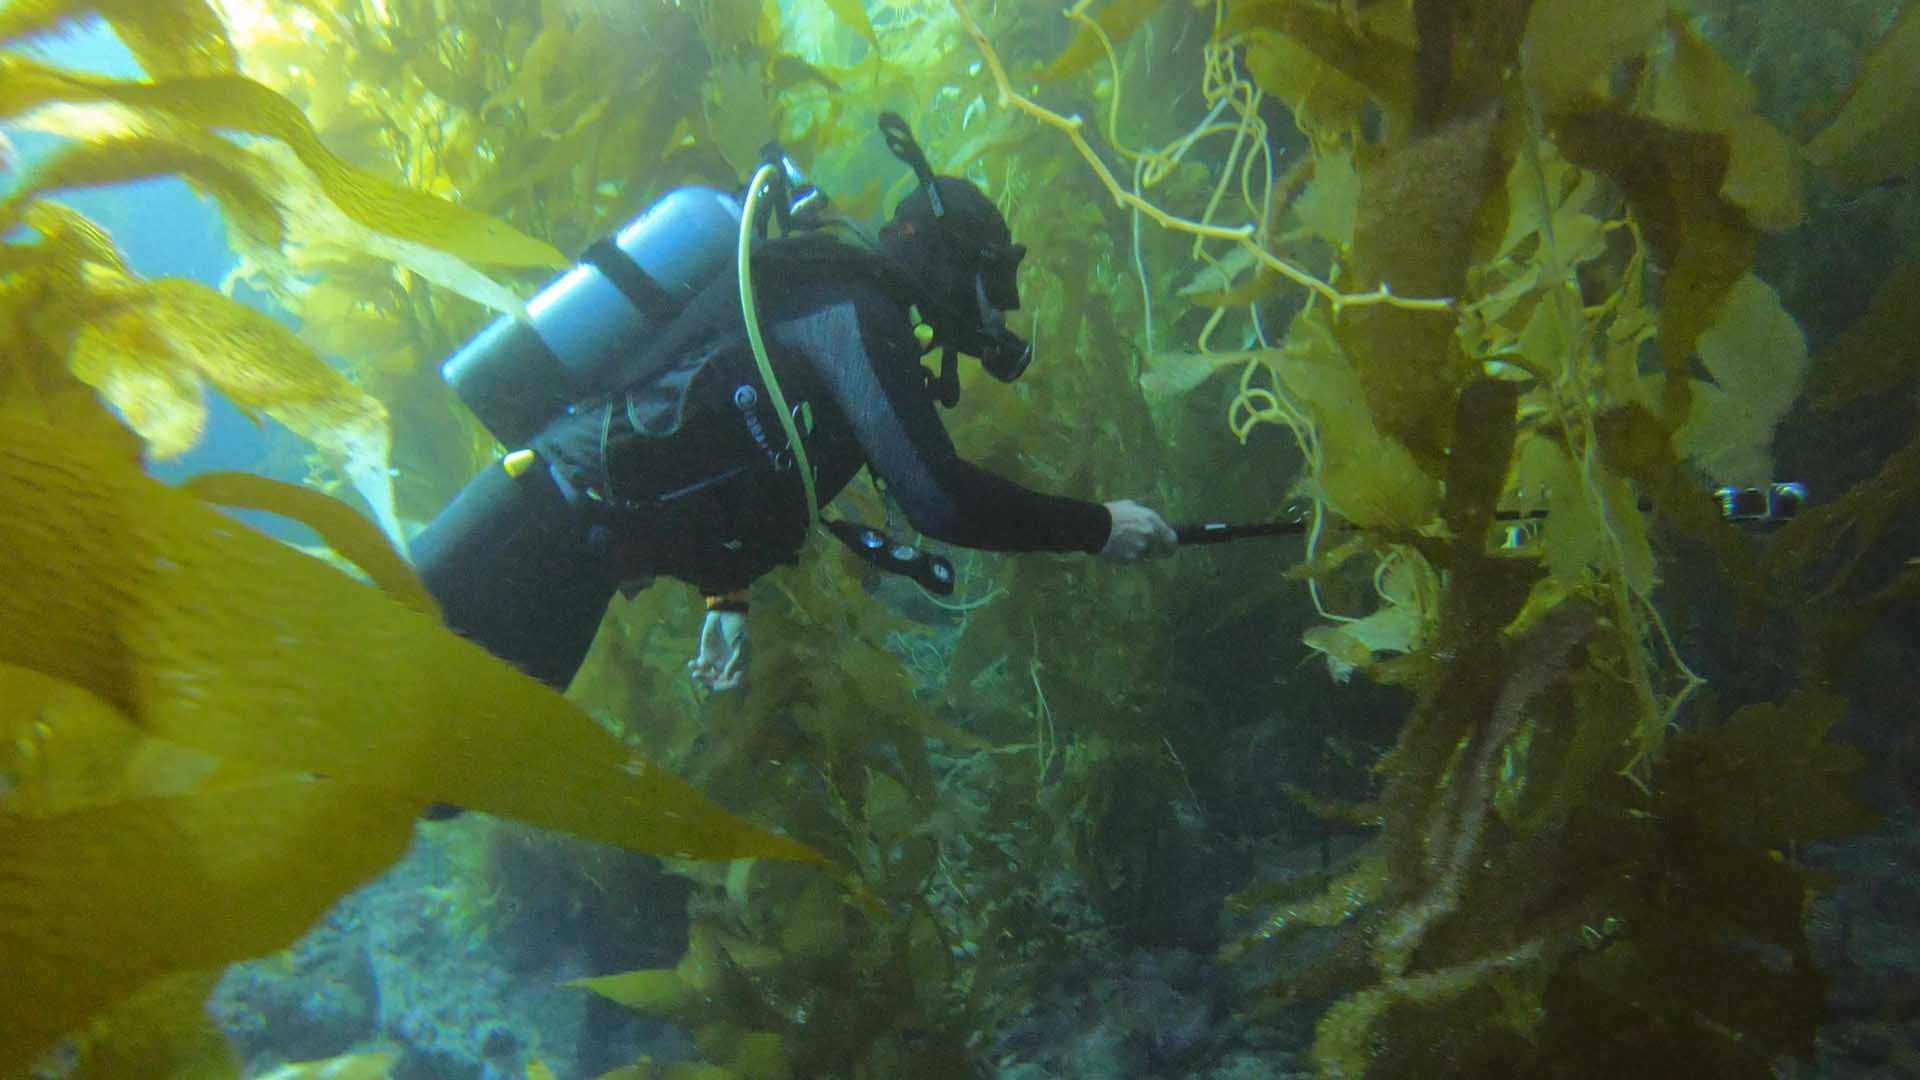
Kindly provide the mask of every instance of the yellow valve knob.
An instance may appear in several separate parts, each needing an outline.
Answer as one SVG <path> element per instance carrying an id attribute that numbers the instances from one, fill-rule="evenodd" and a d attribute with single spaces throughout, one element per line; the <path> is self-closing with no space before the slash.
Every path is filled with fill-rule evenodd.
<path id="1" fill-rule="evenodd" d="M 510 478 L 517 479 L 521 476 L 538 461 L 538 455 L 532 449 L 519 449 L 508 454 L 501 460 L 502 467 Z"/>

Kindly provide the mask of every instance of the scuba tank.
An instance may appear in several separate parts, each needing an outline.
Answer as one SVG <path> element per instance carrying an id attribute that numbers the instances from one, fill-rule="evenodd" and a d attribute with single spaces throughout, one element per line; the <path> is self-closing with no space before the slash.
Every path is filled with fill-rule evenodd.
<path id="1" fill-rule="evenodd" d="M 710 187 L 689 186 L 669 191 L 615 234 L 592 245 L 575 266 L 550 283 L 528 303 L 526 320 L 509 314 L 494 321 L 444 362 L 441 375 L 490 432 L 507 447 L 522 446 L 574 403 L 615 391 L 646 376 L 631 366 L 650 337 L 672 323 L 687 303 L 732 263 L 741 224 L 742 204 L 735 195 Z M 791 202 L 780 208 L 783 219 L 814 213 L 825 200 L 785 155 L 779 156 Z"/>

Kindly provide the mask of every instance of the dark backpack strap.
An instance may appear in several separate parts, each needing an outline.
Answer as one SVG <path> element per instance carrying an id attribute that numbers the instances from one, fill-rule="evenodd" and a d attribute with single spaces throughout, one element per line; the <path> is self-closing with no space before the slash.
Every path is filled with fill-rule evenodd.
<path id="1" fill-rule="evenodd" d="M 646 325 L 657 327 L 669 325 L 680 312 L 681 306 L 623 250 L 610 238 L 602 238 L 587 249 L 580 260 L 599 270 L 633 305 L 641 314 Z"/>
<path id="2" fill-rule="evenodd" d="M 923 367 L 923 374 L 926 378 L 929 394 L 936 403 L 948 409 L 955 407 L 959 402 L 961 389 L 959 384 L 957 354 L 951 346 L 942 348 L 941 366 L 937 375 Z"/>

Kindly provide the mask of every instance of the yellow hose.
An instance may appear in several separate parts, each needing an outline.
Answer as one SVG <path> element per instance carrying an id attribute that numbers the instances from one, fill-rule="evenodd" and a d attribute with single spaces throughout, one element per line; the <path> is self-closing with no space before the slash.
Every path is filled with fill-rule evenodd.
<path id="1" fill-rule="evenodd" d="M 819 525 L 819 507 L 814 478 L 802 439 L 771 365 L 757 321 L 749 263 L 752 226 L 760 200 L 776 172 L 775 165 L 765 164 L 753 175 L 743 209 L 738 245 L 738 266 L 740 299 L 749 342 L 762 378 L 789 442 L 803 483 L 808 515 L 808 527 L 810 532 Z"/>

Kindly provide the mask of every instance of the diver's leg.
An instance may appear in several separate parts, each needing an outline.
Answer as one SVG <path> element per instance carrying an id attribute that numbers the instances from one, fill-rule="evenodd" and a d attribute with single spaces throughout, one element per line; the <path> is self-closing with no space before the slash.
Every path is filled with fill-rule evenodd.
<path id="1" fill-rule="evenodd" d="M 428 590 L 438 601 L 448 626 L 556 689 L 564 690 L 583 660 L 618 582 L 605 554 L 590 541 L 589 531 L 543 466 L 535 466 L 516 478 L 498 464 L 478 474 L 412 543 L 416 566 Z"/>

